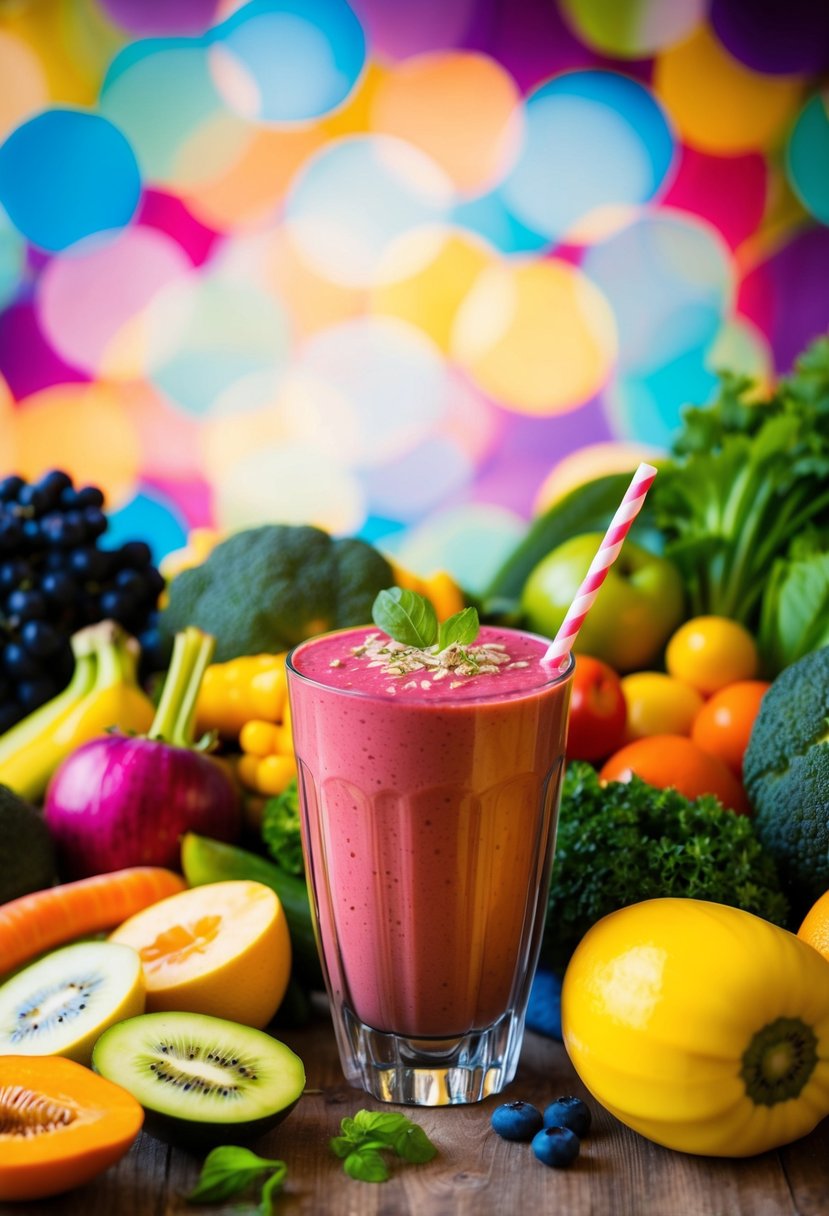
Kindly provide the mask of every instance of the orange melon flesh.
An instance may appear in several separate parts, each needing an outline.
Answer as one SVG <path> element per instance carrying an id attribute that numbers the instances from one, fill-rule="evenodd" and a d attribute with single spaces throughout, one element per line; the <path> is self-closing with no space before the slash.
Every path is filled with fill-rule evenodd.
<path id="1" fill-rule="evenodd" d="M 74 1061 L 60 1057 L 0 1056 L 0 1201 L 35 1199 L 57 1194 L 87 1182 L 120 1159 L 134 1142 L 143 1122 L 143 1108 L 128 1092 Z"/>
<path id="2" fill-rule="evenodd" d="M 137 913 L 112 933 L 109 940 L 132 946 L 141 957 L 147 988 L 146 1008 L 148 1012 L 186 1011 L 212 1015 L 262 1029 L 272 1019 L 285 993 L 291 971 L 291 944 L 286 918 L 277 895 L 263 884 L 243 879 L 204 885 L 176 894 Z"/>

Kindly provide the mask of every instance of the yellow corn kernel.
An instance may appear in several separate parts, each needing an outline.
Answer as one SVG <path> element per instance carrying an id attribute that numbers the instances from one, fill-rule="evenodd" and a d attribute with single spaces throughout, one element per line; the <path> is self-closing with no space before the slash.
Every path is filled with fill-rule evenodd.
<path id="1" fill-rule="evenodd" d="M 258 790 L 262 793 L 269 795 L 275 795 L 281 793 L 295 777 L 297 772 L 295 758 L 290 755 L 269 755 L 258 762 L 256 781 Z"/>
<path id="2" fill-rule="evenodd" d="M 279 739 L 278 728 L 273 723 L 253 718 L 242 727 L 239 738 L 240 747 L 243 752 L 258 758 L 265 757 L 275 753 L 278 749 Z"/>

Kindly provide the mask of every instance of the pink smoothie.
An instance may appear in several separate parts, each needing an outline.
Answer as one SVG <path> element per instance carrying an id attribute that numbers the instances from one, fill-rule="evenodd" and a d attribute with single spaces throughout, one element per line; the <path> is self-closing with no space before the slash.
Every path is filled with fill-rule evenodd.
<path id="1" fill-rule="evenodd" d="M 484 627 L 475 643 L 504 647 L 497 673 L 435 677 L 431 671 L 391 675 L 355 651 L 376 628 L 348 630 L 311 640 L 295 650 L 289 663 L 292 721 L 303 795 L 303 829 L 323 955 L 332 996 L 373 1029 L 419 1038 L 447 1038 L 492 1025 L 514 1002 L 535 962 L 551 861 L 570 685 L 569 678 L 553 680 L 539 662 L 547 643 L 530 634 Z"/>

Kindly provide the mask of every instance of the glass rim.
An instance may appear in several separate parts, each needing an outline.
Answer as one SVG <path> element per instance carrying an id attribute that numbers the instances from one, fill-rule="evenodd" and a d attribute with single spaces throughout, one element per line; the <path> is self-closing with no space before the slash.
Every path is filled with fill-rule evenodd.
<path id="1" fill-rule="evenodd" d="M 339 634 L 353 633 L 371 626 L 349 626 L 310 637 L 296 644 L 288 651 L 285 661 L 286 670 L 299 681 L 339 696 L 350 697 L 360 700 L 409 707 L 438 706 L 449 709 L 454 705 L 468 705 L 475 702 L 486 704 L 524 699 L 566 683 L 572 676 L 575 669 L 576 659 L 572 651 L 568 655 L 567 665 L 564 669 L 537 683 L 508 692 L 500 693 L 495 689 L 485 694 L 463 691 L 459 696 L 457 689 L 450 696 L 446 693 L 422 690 L 422 695 L 412 695 L 398 701 L 394 696 L 358 689 L 337 687 L 299 670 L 292 661 L 295 653 L 304 647 Z M 522 630 L 507 626 L 498 626 L 506 633 L 514 633 L 533 638 L 548 646 L 551 640 L 528 630 Z"/>

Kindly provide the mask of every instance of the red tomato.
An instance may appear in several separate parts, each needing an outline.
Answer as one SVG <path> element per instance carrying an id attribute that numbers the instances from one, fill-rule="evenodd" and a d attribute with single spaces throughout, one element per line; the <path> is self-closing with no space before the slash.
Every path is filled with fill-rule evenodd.
<path id="1" fill-rule="evenodd" d="M 749 814 L 749 806 L 741 784 L 724 763 L 718 758 L 705 752 L 691 740 L 682 736 L 668 735 L 656 735 L 629 743 L 607 760 L 599 774 L 602 781 L 629 781 L 634 773 L 647 783 L 658 788 L 674 787 L 686 797 L 693 800 L 704 794 L 714 794 L 724 806 L 738 813 Z"/>
<path id="2" fill-rule="evenodd" d="M 618 747 L 622 739 L 626 722 L 626 703 L 619 676 L 605 663 L 597 659 L 577 654 L 572 689 L 566 755 L 568 759 L 592 761 L 606 757 Z"/>

